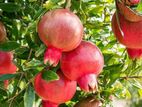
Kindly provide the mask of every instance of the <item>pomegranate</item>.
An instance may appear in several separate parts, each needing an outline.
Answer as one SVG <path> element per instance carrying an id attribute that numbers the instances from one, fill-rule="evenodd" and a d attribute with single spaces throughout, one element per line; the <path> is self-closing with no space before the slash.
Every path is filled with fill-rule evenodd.
<path id="1" fill-rule="evenodd" d="M 61 59 L 61 68 L 66 77 L 67 77 L 71 80 L 76 80 L 78 83 L 81 89 L 85 91 L 95 90 L 97 85 L 96 77 L 102 70 L 104 63 L 103 55 L 102 54 L 98 47 L 94 44 L 90 42 L 84 41 L 82 41 L 80 45 L 75 49 L 69 52 L 64 52 Z"/>
<path id="2" fill-rule="evenodd" d="M 10 52 L 6 52 L 0 51 L 0 75 L 9 74 L 14 74 L 16 72 L 17 68 L 13 63 L 12 61 L 13 59 L 13 54 Z M 9 80 L 5 80 L 4 83 L 4 88 L 7 89 L 9 82 Z"/>
<path id="3" fill-rule="evenodd" d="M 135 4 L 133 5 L 140 3 L 141 0 L 129 0 L 131 4 Z"/>
<path id="4" fill-rule="evenodd" d="M 123 1 L 126 5 L 130 6 L 139 4 L 141 0 L 122 0 L 122 3 Z"/>
<path id="5" fill-rule="evenodd" d="M 3 42 L 6 38 L 6 32 L 5 27 L 1 21 L 0 24 L 0 42 Z"/>
<path id="6" fill-rule="evenodd" d="M 102 106 L 102 102 L 93 98 L 94 97 L 88 97 L 78 102 L 74 107 L 101 107 Z"/>
<path id="7" fill-rule="evenodd" d="M 46 65 L 47 61 L 50 65 L 56 66 L 58 63 L 61 56 L 61 53 L 65 51 L 70 51 L 76 48 L 80 43 L 83 36 L 83 26 L 79 18 L 74 14 L 68 10 L 66 9 L 55 9 L 57 10 L 53 10 L 46 13 L 45 14 L 41 19 L 39 22 L 38 27 L 38 33 L 41 40 L 48 48 L 45 53 L 44 58 L 44 62 Z"/>
<path id="8" fill-rule="evenodd" d="M 136 49 L 126 48 L 127 49 L 128 57 L 129 55 L 130 59 L 135 60 L 136 59 L 140 59 L 142 56 L 142 49 Z"/>
<path id="9" fill-rule="evenodd" d="M 71 99 L 74 95 L 76 91 L 76 81 L 72 81 L 66 78 L 62 73 L 63 72 L 58 71 L 57 74 L 59 75 L 60 79 L 58 80 L 47 82 L 46 80 L 42 79 L 42 73 L 40 73 L 35 77 L 34 86 L 36 93 L 44 100 L 43 103 L 43 107 L 58 107 L 58 105 L 67 101 Z"/>
<path id="10" fill-rule="evenodd" d="M 13 57 L 13 54 L 10 52 L 6 52 L 0 51 L 0 75 L 7 74 L 12 74 L 16 72 L 17 68 L 13 63 L 12 61 Z"/>
<path id="11" fill-rule="evenodd" d="M 112 30 L 114 33 L 119 42 L 126 46 L 126 47 L 136 49 L 134 48 L 138 49 L 142 48 L 142 21 L 136 22 L 130 22 L 125 19 L 124 16 L 118 13 L 118 16 L 121 30 L 119 29 L 118 22 L 116 18 L 116 14 L 113 15 L 112 22 Z M 121 31 L 124 33 L 119 32 Z"/>

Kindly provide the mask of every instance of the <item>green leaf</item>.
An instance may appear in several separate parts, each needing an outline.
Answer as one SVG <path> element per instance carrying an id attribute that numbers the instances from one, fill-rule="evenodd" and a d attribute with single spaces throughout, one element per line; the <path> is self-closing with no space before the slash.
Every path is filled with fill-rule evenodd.
<path id="1" fill-rule="evenodd" d="M 16 4 L 12 3 L 0 3 L 0 9 L 4 10 L 2 11 L 11 12 L 15 12 L 20 10 L 20 6 Z"/>
<path id="2" fill-rule="evenodd" d="M 48 71 L 46 71 L 42 72 L 42 78 L 48 82 L 56 80 L 59 80 L 59 76 L 54 72 L 50 70 Z"/>
<path id="3" fill-rule="evenodd" d="M 45 45 L 40 45 L 39 49 L 35 52 L 35 56 L 38 57 L 42 54 L 43 54 L 46 48 Z"/>
<path id="4" fill-rule="evenodd" d="M 0 44 L 0 50 L 5 51 L 11 51 L 16 49 L 20 47 L 20 44 L 16 43 L 18 42 L 13 41 L 9 41 L 7 42 L 6 42 L 2 44 Z"/>
<path id="5" fill-rule="evenodd" d="M 34 89 L 30 86 L 29 86 L 26 91 L 24 95 L 24 106 L 27 107 L 33 107 L 33 104 L 35 100 L 35 96 Z"/>
<path id="6" fill-rule="evenodd" d="M 7 80 L 13 78 L 17 76 L 16 74 L 4 74 L 6 75 L 1 75 L 0 77 L 0 81 L 2 81 Z"/>

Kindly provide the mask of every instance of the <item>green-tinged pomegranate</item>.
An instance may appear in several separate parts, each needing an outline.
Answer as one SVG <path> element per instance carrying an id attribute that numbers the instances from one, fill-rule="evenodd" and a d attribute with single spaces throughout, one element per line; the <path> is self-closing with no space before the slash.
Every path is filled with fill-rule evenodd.
<path id="1" fill-rule="evenodd" d="M 51 65 L 55 66 L 57 65 L 59 60 L 61 56 L 61 53 L 66 51 L 70 51 L 76 48 L 80 43 L 82 39 L 83 35 L 83 26 L 80 20 L 75 14 L 70 11 L 66 9 L 55 9 L 57 10 L 52 10 L 46 13 L 42 16 L 40 22 L 39 20 L 38 29 L 38 33 L 41 40 L 46 46 L 48 46 L 47 50 L 45 51 L 44 60 L 45 65 L 47 62 Z"/>

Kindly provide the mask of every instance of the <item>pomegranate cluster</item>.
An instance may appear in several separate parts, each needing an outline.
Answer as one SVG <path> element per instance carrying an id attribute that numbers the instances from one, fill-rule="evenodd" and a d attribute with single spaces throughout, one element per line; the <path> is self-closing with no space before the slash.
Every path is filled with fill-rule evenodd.
<path id="1" fill-rule="evenodd" d="M 17 68 L 15 64 L 12 62 L 13 58 L 13 53 L 12 52 L 8 52 L 0 51 L 0 75 L 8 74 L 12 74 L 16 73 Z M 2 42 L 3 43 L 5 41 L 6 37 L 6 32 L 5 27 L 1 21 L 0 24 L 0 46 Z M 5 88 L 7 88 L 8 84 L 8 80 L 5 80 L 4 83 Z"/>
<path id="2" fill-rule="evenodd" d="M 60 77 L 59 80 L 49 81 L 49 82 L 43 79 L 41 74 L 45 71 L 41 71 L 35 78 L 34 85 L 35 90 L 42 100 L 42 103 L 43 107 L 58 107 L 58 105 L 65 102 L 70 100 L 74 95 L 76 91 L 76 88 L 77 82 L 81 90 L 88 92 L 97 90 L 97 77 L 101 72 L 103 68 L 104 64 L 104 61 L 103 56 L 101 52 L 97 46 L 94 43 L 87 41 L 82 40 L 83 36 L 83 26 L 79 18 L 73 13 L 69 10 L 65 9 L 57 9 L 49 11 L 42 16 L 37 26 L 38 32 L 39 37 L 41 40 L 47 47 L 44 54 L 44 63 L 54 67 L 58 65 L 59 61 L 60 63 L 60 68 L 61 69 L 57 70 L 57 75 Z M 46 73 L 51 72 L 53 71 L 46 71 Z"/>
<path id="3" fill-rule="evenodd" d="M 135 59 L 140 59 L 142 55 L 142 17 L 135 13 L 134 15 L 133 11 L 129 11 L 128 9 L 130 8 L 127 8 L 127 11 L 126 10 L 124 7 L 124 9 L 126 12 L 125 13 L 121 12 L 118 8 L 118 11 L 114 13 L 112 20 L 112 30 L 115 36 L 119 42 L 125 46 L 126 46 L 127 54 L 128 52 L 129 58 L 130 58 L 134 60 Z M 131 2 L 131 6 L 132 4 L 135 5 L 137 4 L 141 1 L 139 0 L 132 0 L 128 1 Z M 128 11 L 130 16 L 130 17 L 128 16 L 126 17 L 127 12 Z M 132 20 L 135 19 L 135 21 Z M 118 5 L 120 4 L 119 2 Z"/>

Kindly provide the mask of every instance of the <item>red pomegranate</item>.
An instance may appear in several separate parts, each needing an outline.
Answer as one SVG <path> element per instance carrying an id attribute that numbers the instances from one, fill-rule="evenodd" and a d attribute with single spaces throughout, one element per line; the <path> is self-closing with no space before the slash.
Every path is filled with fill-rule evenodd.
<path id="1" fill-rule="evenodd" d="M 44 63 L 48 63 L 47 62 L 51 65 L 56 66 L 61 56 L 61 53 L 64 51 L 70 51 L 76 48 L 80 43 L 83 36 L 83 26 L 79 18 L 73 13 L 66 9 L 57 9 L 48 12 L 43 16 L 39 22 L 38 27 L 38 33 L 40 38 L 47 47 L 48 45 L 48 48 L 45 53 L 44 58 Z"/>
<path id="2" fill-rule="evenodd" d="M 120 0 L 123 2 L 127 5 L 130 6 L 139 4 L 141 0 Z"/>
<path id="3" fill-rule="evenodd" d="M 142 58 L 142 49 L 136 49 L 126 48 L 127 50 L 128 56 L 131 57 L 129 58 L 133 60 Z"/>
<path id="4" fill-rule="evenodd" d="M 16 72 L 17 68 L 12 61 L 13 59 L 13 54 L 10 52 L 6 52 L 0 51 L 0 75 L 7 74 L 12 74 Z"/>
<path id="5" fill-rule="evenodd" d="M 13 54 L 10 52 L 6 52 L 0 51 L 0 75 L 9 74 L 14 74 L 16 72 L 17 68 L 12 61 L 13 59 Z M 4 82 L 4 88 L 7 89 L 9 82 L 10 81 L 6 80 Z"/>
<path id="6" fill-rule="evenodd" d="M 5 27 L 1 21 L 0 24 L 0 42 L 3 42 L 6 38 L 6 32 Z"/>
<path id="7" fill-rule="evenodd" d="M 47 80 L 42 79 L 42 73 L 40 73 L 35 77 L 34 86 L 36 93 L 45 101 L 47 102 L 43 102 L 43 107 L 58 107 L 59 104 L 64 103 L 67 101 L 69 101 L 74 95 L 76 91 L 76 82 L 74 81 L 72 81 L 66 78 L 61 72 L 62 71 L 58 71 L 57 74 L 59 75 L 60 79 L 58 80 L 53 81 L 49 82 L 45 81 Z"/>
<path id="8" fill-rule="evenodd" d="M 114 14 L 112 20 L 112 29 L 118 41 L 124 45 L 129 48 L 133 48 L 133 49 L 137 48 L 138 49 L 142 48 L 142 21 L 136 22 L 130 22 L 125 19 L 124 16 L 123 16 L 120 14 L 118 14 L 118 16 L 120 24 L 121 31 L 123 32 L 123 36 L 121 33 L 119 28 L 117 19 L 116 18 L 116 14 Z"/>
<path id="9" fill-rule="evenodd" d="M 104 63 L 103 55 L 99 49 L 96 45 L 90 42 L 84 41 L 82 41 L 80 45 L 77 48 L 72 51 L 63 53 L 61 60 L 61 68 L 66 77 L 67 77 L 71 80 L 76 80 L 78 83 L 81 89 L 85 91 L 94 90 L 98 87 L 96 87 L 97 84 L 96 77 L 102 70 Z"/>

